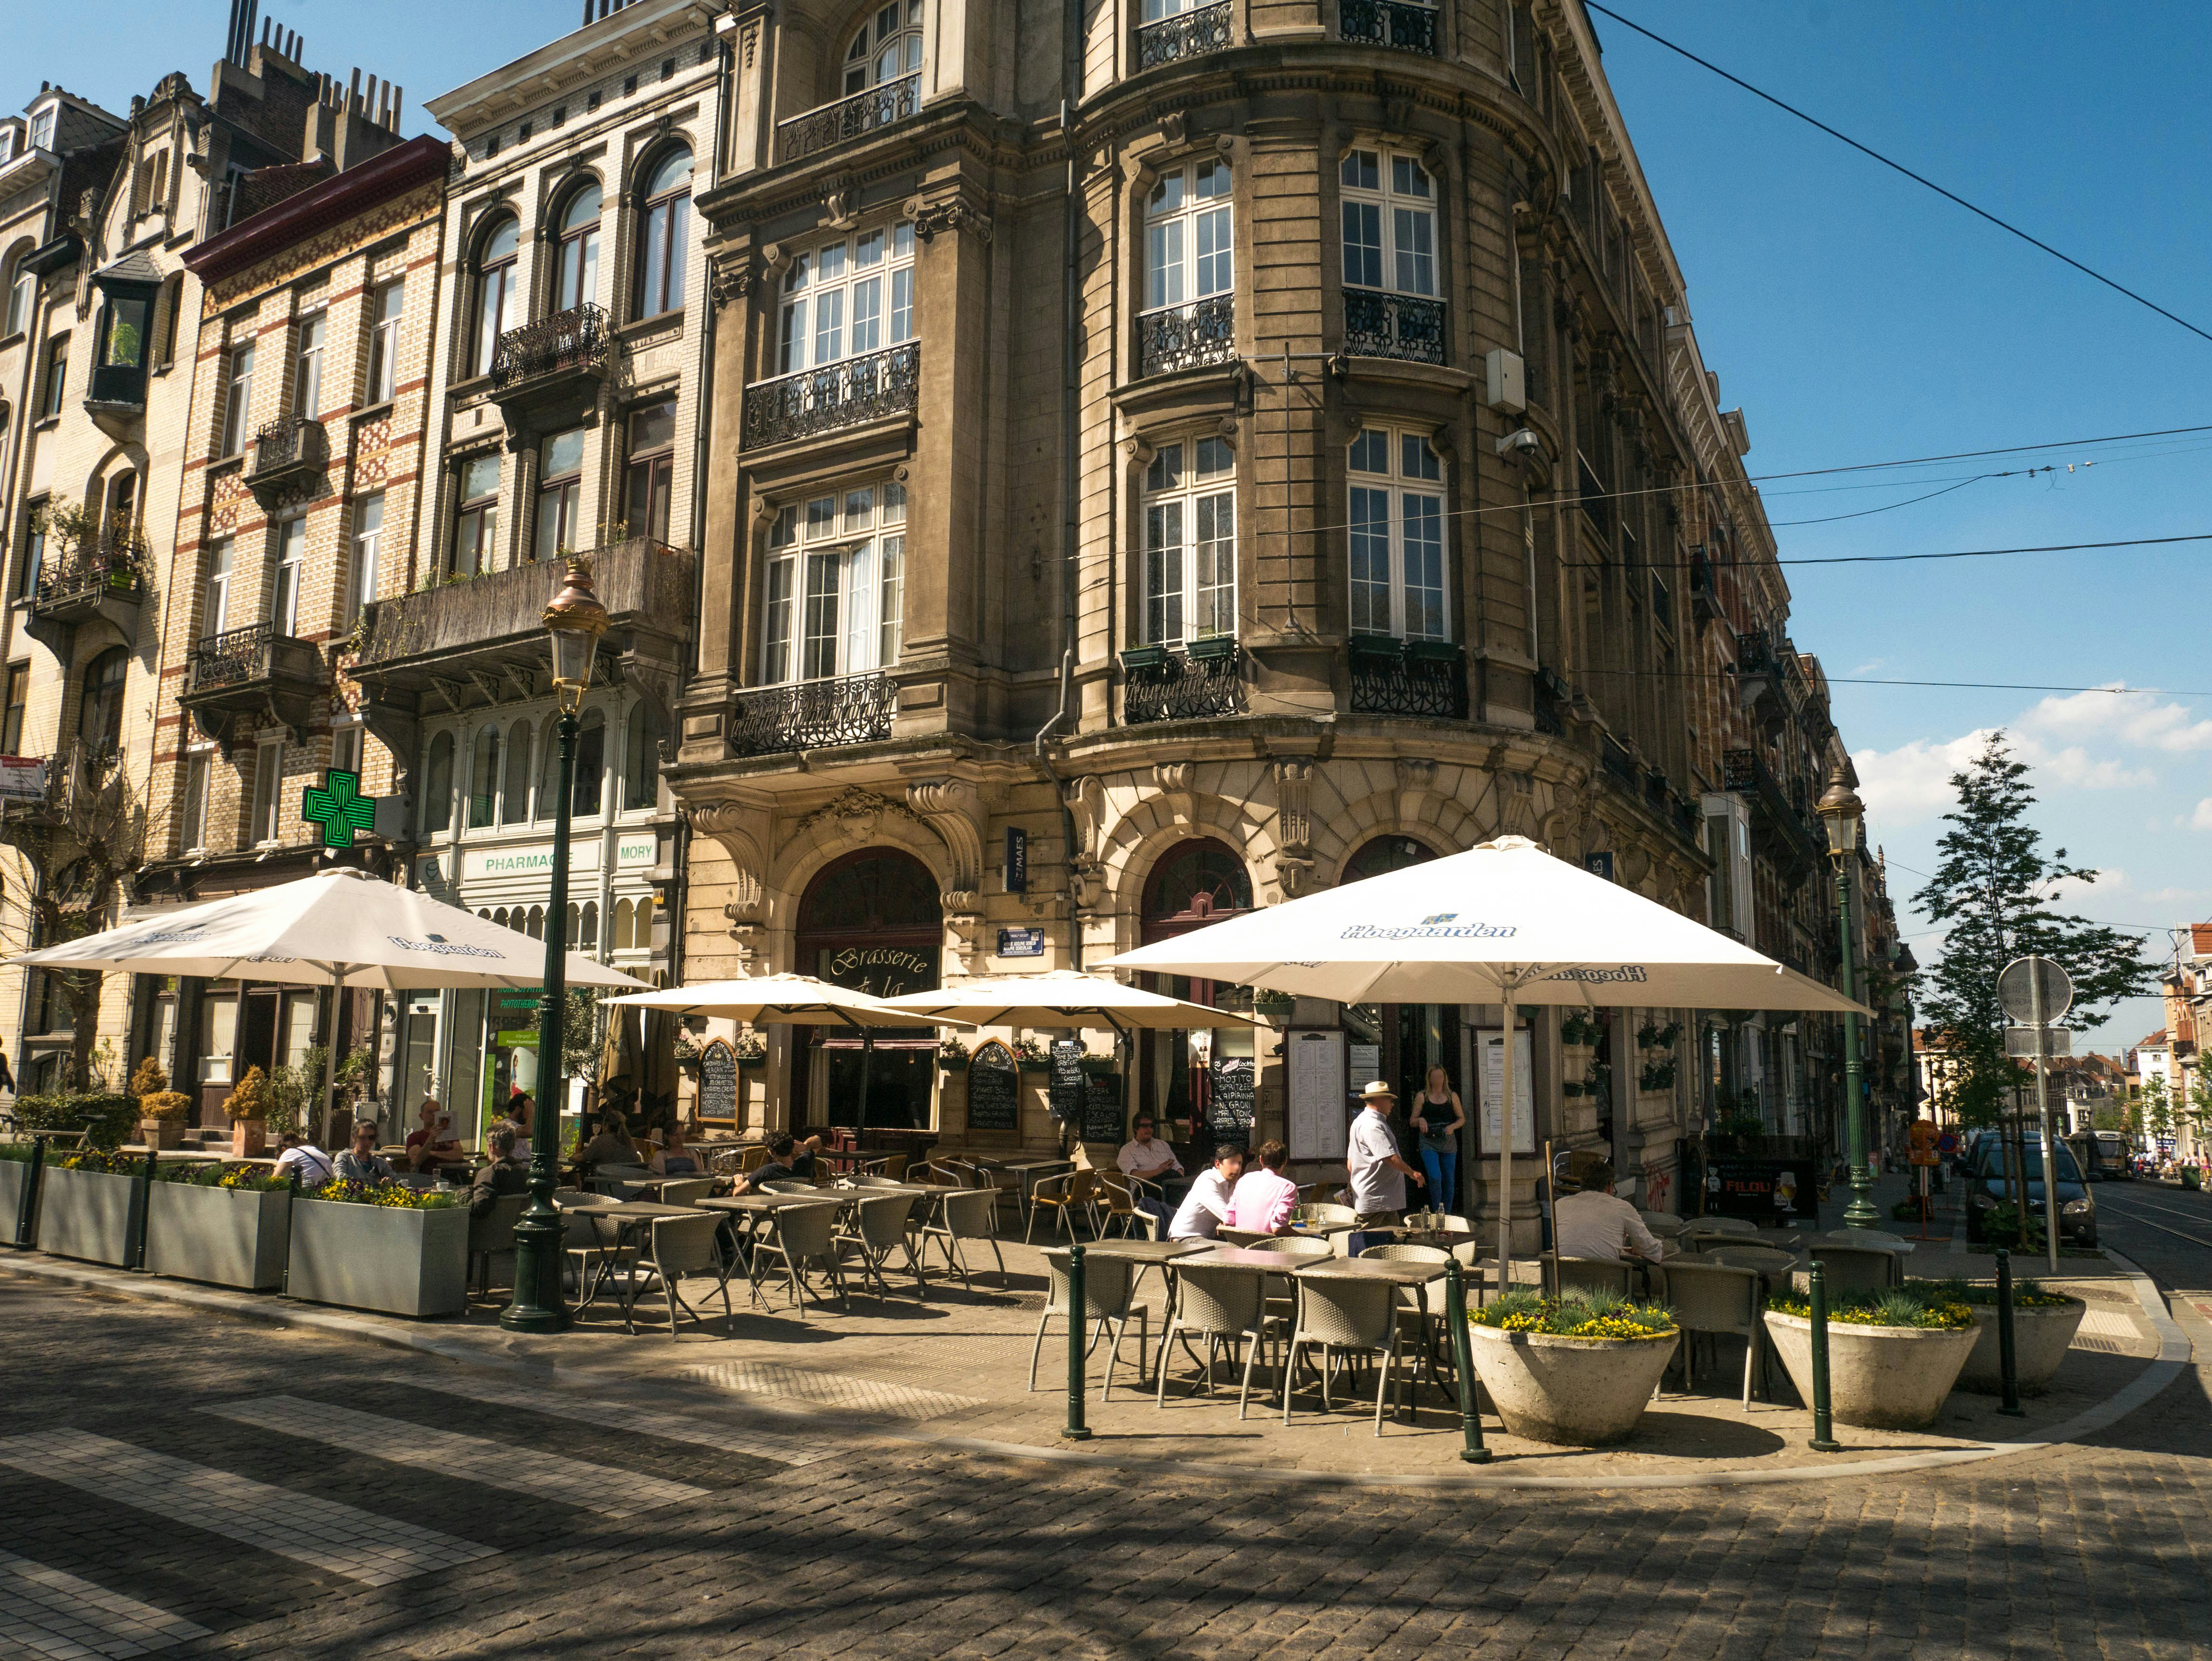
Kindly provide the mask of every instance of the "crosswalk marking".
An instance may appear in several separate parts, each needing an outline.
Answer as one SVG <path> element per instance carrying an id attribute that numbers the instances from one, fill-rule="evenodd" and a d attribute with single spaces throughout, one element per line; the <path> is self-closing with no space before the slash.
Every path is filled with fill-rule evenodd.
<path id="1" fill-rule="evenodd" d="M 0 1440 L 0 1464 L 362 1582 L 378 1586 L 497 1554 L 498 1548 L 384 1517 L 325 1498 L 258 1482 L 82 1431 L 59 1429 Z"/>
<path id="2" fill-rule="evenodd" d="M 205 1406 L 203 1412 L 287 1435 L 314 1440 L 398 1463 L 429 1468 L 482 1485 L 566 1503 L 618 1518 L 678 1502 L 708 1499 L 711 1491 L 612 1466 L 596 1465 L 528 1447 L 515 1440 L 501 1441 L 429 1427 L 409 1421 L 283 1396 Z"/>
<path id="3" fill-rule="evenodd" d="M 79 1658 L 100 1658 L 106 1661 L 143 1655 L 209 1634 L 207 1628 L 58 1569 L 0 1550 L 0 1657 L 36 1657 L 41 1661 L 79 1661 Z"/>

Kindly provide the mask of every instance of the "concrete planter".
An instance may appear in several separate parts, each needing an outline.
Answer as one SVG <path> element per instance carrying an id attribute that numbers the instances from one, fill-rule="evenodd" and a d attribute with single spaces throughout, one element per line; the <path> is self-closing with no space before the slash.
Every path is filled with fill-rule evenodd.
<path id="1" fill-rule="evenodd" d="M 11 1245 L 16 1240 L 16 1231 L 25 1186 L 29 1179 L 30 1166 L 26 1161 L 0 1160 L 0 1241 Z M 31 1239 L 36 1239 L 36 1218 L 34 1210 Z"/>
<path id="2" fill-rule="evenodd" d="M 134 1176 L 63 1169 L 50 1162 L 43 1171 L 37 1242 L 40 1250 L 49 1254 L 126 1267 L 137 1204 L 138 1179 Z"/>
<path id="3" fill-rule="evenodd" d="M 458 1313 L 465 1305 L 469 1214 L 465 1204 L 428 1211 L 301 1198 L 293 1207 L 290 1222 L 289 1294 L 296 1299 L 412 1317 Z"/>
<path id="4" fill-rule="evenodd" d="M 150 1189 L 145 1268 L 155 1275 L 258 1291 L 278 1289 L 283 1285 L 288 1246 L 289 1190 L 252 1191 L 205 1188 L 181 1183 L 155 1182 Z"/>
<path id="5" fill-rule="evenodd" d="M 2070 1299 L 2065 1306 L 2014 1309 L 2015 1365 L 2019 1388 L 2025 1393 L 2038 1393 L 2046 1388 L 2065 1355 L 2086 1312 L 2086 1302 Z M 2000 1342 L 1995 1306 L 1973 1308 L 1978 1339 L 1959 1376 L 1957 1386 L 1980 1393 L 2002 1394 Z"/>
<path id="6" fill-rule="evenodd" d="M 1470 1323 L 1474 1366 L 1509 1432 L 1525 1439 L 1568 1445 L 1596 1445 L 1620 1440 L 1632 1432 L 1679 1342 L 1679 1335 L 1637 1340 L 1577 1338 L 1517 1332 Z"/>
<path id="7" fill-rule="evenodd" d="M 1977 1341 L 1976 1329 L 1937 1330 L 1840 1323 L 1832 1319 L 1827 1325 L 1831 1405 L 1836 1421 L 1862 1427 L 1909 1431 L 1924 1428 L 1936 1419 Z M 1765 1316 L 1767 1334 L 1802 1400 L 1809 1406 L 1813 1398 L 1810 1319 L 1767 1311 Z"/>

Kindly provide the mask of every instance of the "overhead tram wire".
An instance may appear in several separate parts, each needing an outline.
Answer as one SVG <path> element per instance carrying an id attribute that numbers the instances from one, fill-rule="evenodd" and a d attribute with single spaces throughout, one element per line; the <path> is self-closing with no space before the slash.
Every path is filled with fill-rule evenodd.
<path id="1" fill-rule="evenodd" d="M 1679 45 L 1656 33 L 1594 0 L 1584 0 L 1588 9 L 1602 15 L 1887 167 L 2208 342 L 2212 342 L 2212 333 L 2196 325 L 1919 173 Z"/>
<path id="2" fill-rule="evenodd" d="M 1962 690 L 1994 690 L 2069 693 L 2100 693 L 2114 696 L 2135 695 L 2173 697 L 2212 697 L 2212 692 L 2120 684 L 2089 686 L 2012 683 L 1983 683 L 1943 680 L 1834 676 L 1823 673 L 1823 681 L 1829 685 L 1867 685 Z M 1577 677 L 1603 677 L 1661 679 L 1729 679 L 1729 668 L 1661 670 L 1582 666 L 1572 671 Z"/>

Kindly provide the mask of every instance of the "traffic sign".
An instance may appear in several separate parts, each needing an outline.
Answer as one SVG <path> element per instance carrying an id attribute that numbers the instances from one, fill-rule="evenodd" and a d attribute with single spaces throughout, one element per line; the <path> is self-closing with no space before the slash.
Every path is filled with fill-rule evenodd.
<path id="1" fill-rule="evenodd" d="M 2053 960 L 2035 955 L 2014 959 L 2000 974 L 1996 989 L 2002 1010 L 2012 1020 L 2021 1025 L 2051 1024 L 2062 1019 L 2070 1007 L 2074 986 L 2066 970 Z"/>
<path id="2" fill-rule="evenodd" d="M 2065 1029 L 2040 1029 L 2027 1026 L 2005 1029 L 2006 1054 L 2009 1057 L 2027 1059 L 2071 1055 L 2071 1031 Z"/>

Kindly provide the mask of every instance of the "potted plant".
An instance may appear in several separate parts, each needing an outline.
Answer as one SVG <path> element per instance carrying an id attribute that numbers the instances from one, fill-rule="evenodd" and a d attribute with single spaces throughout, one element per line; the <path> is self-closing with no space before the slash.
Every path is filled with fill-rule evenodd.
<path id="1" fill-rule="evenodd" d="M 1634 1303 L 1611 1292 L 1570 1288 L 1560 1299 L 1547 1299 L 1533 1291 L 1510 1291 L 1468 1315 L 1475 1370 L 1510 1433 L 1539 1441 L 1584 1447 L 1618 1441 L 1632 1432 L 1677 1346 L 1679 1329 L 1672 1311 L 1662 1305 Z"/>
<path id="2" fill-rule="evenodd" d="M 1585 1083 L 1595 1056 L 1595 1046 L 1601 1032 L 1597 1022 L 1578 1011 L 1568 1013 L 1561 1021 L 1560 1036 L 1562 1048 L 1563 1079 L 1570 1084 Z"/>
<path id="3" fill-rule="evenodd" d="M 144 1157 L 88 1147 L 71 1151 L 57 1162 L 50 1157 L 43 1171 L 37 1243 L 39 1249 L 50 1254 L 126 1267 L 138 1212 L 138 1183 Z"/>
<path id="4" fill-rule="evenodd" d="M 1086 1050 L 1079 1055 L 1078 1061 L 1079 1068 L 1085 1074 L 1090 1076 L 1110 1076 L 1115 1070 L 1115 1058 L 1110 1054 L 1090 1052 Z"/>
<path id="5" fill-rule="evenodd" d="M 146 1269 L 155 1275 L 254 1290 L 275 1290 L 283 1285 L 288 1249 L 291 1194 L 289 1178 L 249 1166 L 205 1161 L 160 1163 L 148 1194 Z"/>
<path id="6" fill-rule="evenodd" d="M 1291 1019 L 1296 1003 L 1295 995 L 1277 990 L 1262 989 L 1254 995 L 1254 1013 L 1261 1018 L 1279 1025 Z"/>
<path id="7" fill-rule="evenodd" d="M 700 1063 L 702 1050 L 692 1032 L 687 1028 L 678 1025 L 672 1043 L 673 1059 L 688 1075 L 696 1072 Z"/>
<path id="8" fill-rule="evenodd" d="M 297 1299 L 412 1317 L 459 1313 L 465 1305 L 469 1213 L 457 1195 L 418 1191 L 399 1183 L 366 1185 L 334 1181 L 295 1199 L 290 1214 L 288 1294 Z"/>
<path id="9" fill-rule="evenodd" d="M 969 1065 L 970 1055 L 967 1046 L 956 1036 L 947 1035 L 940 1043 L 938 1049 L 938 1056 L 940 1066 L 947 1074 L 964 1074 Z"/>
<path id="10" fill-rule="evenodd" d="M 1042 1046 L 1032 1037 L 1025 1035 L 1012 1040 L 1010 1049 L 1018 1071 L 1024 1074 L 1049 1073 L 1051 1059 Z"/>
<path id="11" fill-rule="evenodd" d="M 261 1156 L 266 1147 L 266 1123 L 270 1105 L 269 1085 L 262 1068 L 252 1065 L 225 1099 L 222 1106 L 233 1123 L 232 1157 L 241 1159 Z"/>
<path id="12" fill-rule="evenodd" d="M 1852 1294 L 1830 1311 L 1826 1330 L 1832 1416 L 1840 1422 L 1869 1428 L 1911 1431 L 1923 1429 L 1936 1419 L 1978 1338 L 1970 1308 L 1941 1283 L 1908 1282 L 1905 1287 L 1875 1294 Z M 1803 1401 L 1812 1401 L 1811 1335 L 1808 1298 L 1794 1291 L 1769 1299 L 1764 1321 L 1770 1339 Z"/>
<path id="13" fill-rule="evenodd" d="M 2047 1289 L 2033 1279 L 2014 1283 L 2015 1382 L 2023 1393 L 2039 1393 L 2048 1386 L 2065 1355 L 2087 1311 L 2085 1300 Z M 1996 1285 L 1955 1281 L 1941 1283 L 1945 1293 L 1968 1306 L 1978 1336 L 1959 1375 L 1957 1386 L 1984 1394 L 2002 1392 L 2001 1349 Z"/>
<path id="14" fill-rule="evenodd" d="M 736 1062 L 740 1069 L 758 1068 L 766 1066 L 768 1056 L 766 1041 L 761 1034 L 749 1031 L 740 1036 L 733 1047 Z"/>

